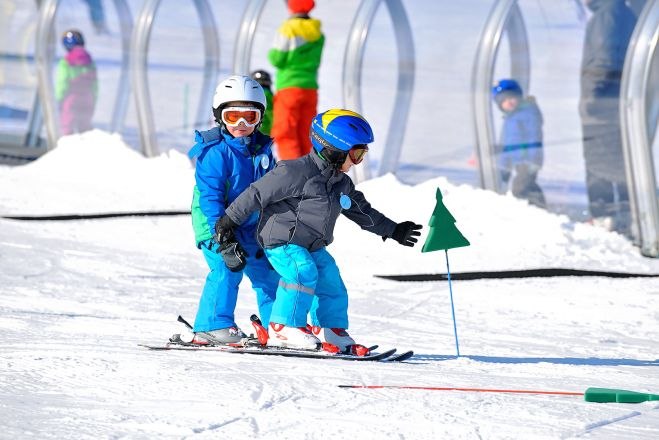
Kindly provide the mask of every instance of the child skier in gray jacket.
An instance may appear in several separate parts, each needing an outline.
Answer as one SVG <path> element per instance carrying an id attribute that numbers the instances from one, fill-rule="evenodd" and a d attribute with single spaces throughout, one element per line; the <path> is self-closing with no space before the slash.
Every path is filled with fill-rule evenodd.
<path id="1" fill-rule="evenodd" d="M 373 138 L 371 127 L 363 117 L 353 111 L 335 109 L 316 115 L 311 124 L 311 139 L 315 150 L 298 159 L 278 162 L 276 168 L 254 183 L 230 204 L 215 226 L 217 237 L 230 232 L 259 210 L 260 218 L 257 229 L 258 239 L 269 261 L 281 277 L 269 323 L 269 345 L 309 349 L 316 349 L 321 341 L 316 337 L 323 329 L 325 341 L 338 346 L 342 351 L 365 354 L 365 348 L 359 345 L 348 335 L 347 292 L 334 259 L 325 248 L 333 241 L 333 231 L 339 214 L 343 214 L 366 230 L 386 238 L 390 237 L 405 246 L 414 246 L 420 233 L 421 226 L 409 221 L 398 224 L 371 207 L 346 173 L 352 166 L 361 162 Z M 307 325 L 307 316 L 310 312 L 312 322 L 311 331 Z"/>

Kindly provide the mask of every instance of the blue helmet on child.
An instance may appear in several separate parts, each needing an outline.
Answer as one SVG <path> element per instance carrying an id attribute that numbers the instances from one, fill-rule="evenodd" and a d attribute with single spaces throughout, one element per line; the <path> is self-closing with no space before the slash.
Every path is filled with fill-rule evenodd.
<path id="1" fill-rule="evenodd" d="M 506 98 L 516 98 L 521 99 L 523 95 L 523 92 L 521 87 L 517 81 L 513 79 L 502 79 L 495 84 L 492 88 L 492 97 L 495 102 L 500 109 L 503 102 Z"/>
<path id="2" fill-rule="evenodd" d="M 73 29 L 64 32 L 62 39 L 62 43 L 68 52 L 75 46 L 84 46 L 84 39 L 80 31 Z"/>
<path id="3" fill-rule="evenodd" d="M 332 109 L 319 114 L 312 120 L 310 132 L 311 141 L 315 151 L 324 159 L 334 165 L 341 165 L 352 148 L 359 147 L 367 149 L 366 145 L 374 141 L 373 132 L 369 124 L 362 116 L 355 112 L 343 109 Z"/>
<path id="4" fill-rule="evenodd" d="M 492 96 L 495 101 L 498 97 L 503 94 L 508 96 L 512 95 L 521 96 L 523 95 L 522 89 L 518 82 L 513 79 L 502 79 L 496 83 L 492 88 Z"/>

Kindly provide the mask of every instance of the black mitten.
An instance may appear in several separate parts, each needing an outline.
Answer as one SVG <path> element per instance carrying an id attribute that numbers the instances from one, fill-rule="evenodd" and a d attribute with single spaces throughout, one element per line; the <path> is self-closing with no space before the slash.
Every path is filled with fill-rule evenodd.
<path id="1" fill-rule="evenodd" d="M 214 227 L 216 236 L 216 240 L 221 243 L 220 238 L 224 235 L 231 231 L 239 225 L 234 222 L 228 215 L 224 215 L 216 221 Z"/>
<path id="2" fill-rule="evenodd" d="M 219 253 L 221 254 L 225 264 L 230 271 L 235 272 L 241 271 L 246 267 L 248 254 L 235 238 L 234 234 L 232 232 L 229 234 L 225 233 L 220 239 Z"/>
<path id="3" fill-rule="evenodd" d="M 422 225 L 416 224 L 411 221 L 408 221 L 397 224 L 393 233 L 392 238 L 402 245 L 412 247 L 419 240 L 416 238 L 422 234 L 418 231 L 422 229 Z"/>

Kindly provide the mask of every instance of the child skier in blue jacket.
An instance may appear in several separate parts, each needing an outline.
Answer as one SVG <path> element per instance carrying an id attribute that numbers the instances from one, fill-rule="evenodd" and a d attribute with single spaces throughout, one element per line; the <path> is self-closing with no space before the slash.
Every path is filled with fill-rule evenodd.
<path id="1" fill-rule="evenodd" d="M 333 240 L 333 231 L 339 215 L 343 214 L 363 229 L 386 238 L 390 237 L 405 246 L 414 246 L 422 226 L 409 221 L 398 224 L 373 208 L 346 174 L 352 166 L 361 162 L 373 138 L 371 127 L 361 115 L 347 110 L 335 109 L 317 115 L 311 123 L 311 136 L 313 151 L 298 159 L 279 162 L 274 170 L 253 184 L 230 205 L 215 226 L 217 236 L 222 237 L 241 227 L 260 211 L 258 238 L 271 264 L 281 276 L 269 324 L 269 345 L 307 349 L 315 349 L 321 341 L 316 337 L 323 329 L 325 341 L 337 346 L 342 350 L 359 354 L 363 346 L 358 346 L 346 331 L 348 327 L 348 294 L 335 261 L 326 248 Z M 310 312 L 312 325 L 311 332 L 307 327 L 307 316 Z"/>
<path id="2" fill-rule="evenodd" d="M 496 146 L 497 164 L 502 182 L 505 188 L 510 180 L 512 194 L 516 197 L 528 200 L 531 204 L 541 207 L 546 207 L 544 194 L 537 182 L 537 176 L 543 164 L 543 118 L 540 110 L 532 97 L 524 97 L 520 85 L 513 79 L 502 79 L 492 88 L 492 96 L 499 108 L 505 114 L 499 142 Z"/>
<path id="3" fill-rule="evenodd" d="M 202 292 L 194 325 L 195 342 L 236 343 L 246 336 L 235 323 L 234 312 L 237 300 L 238 288 L 244 273 L 249 277 L 256 293 L 259 313 L 264 322 L 268 322 L 277 287 L 279 276 L 269 265 L 255 238 L 258 213 L 246 218 L 241 227 L 233 229 L 233 234 L 224 236 L 221 240 L 214 236 L 214 226 L 217 220 L 224 215 L 225 208 L 252 183 L 263 176 L 275 166 L 271 149 L 272 139 L 258 131 L 266 106 L 266 98 L 260 85 L 250 77 L 234 75 L 223 81 L 217 87 L 213 102 L 213 113 L 219 126 L 210 130 L 196 133 L 196 143 L 188 153 L 191 158 L 196 157 L 195 184 L 191 210 L 193 227 L 197 246 L 201 250 L 210 269 Z"/>

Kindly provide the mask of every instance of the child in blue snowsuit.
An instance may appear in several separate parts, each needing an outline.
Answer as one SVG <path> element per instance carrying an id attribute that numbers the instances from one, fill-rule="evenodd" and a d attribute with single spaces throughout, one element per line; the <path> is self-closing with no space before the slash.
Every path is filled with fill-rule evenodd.
<path id="1" fill-rule="evenodd" d="M 269 265 L 255 239 L 258 212 L 251 216 L 226 240 L 220 242 L 214 235 L 214 224 L 223 215 L 227 206 L 252 183 L 263 176 L 275 166 L 271 149 L 272 139 L 258 131 L 266 105 L 266 98 L 260 85 L 250 77 L 234 75 L 223 81 L 217 87 L 213 102 L 213 112 L 219 127 L 203 132 L 196 132 L 196 143 L 188 153 L 191 158 L 196 157 L 195 185 L 191 210 L 197 248 L 201 249 L 210 270 L 205 283 L 194 324 L 195 337 L 199 342 L 232 343 L 239 341 L 246 336 L 235 323 L 234 312 L 237 300 L 238 288 L 244 273 L 249 277 L 256 294 L 260 317 L 264 322 L 268 322 L 277 287 L 279 276 Z"/>
<path id="2" fill-rule="evenodd" d="M 544 208 L 546 204 L 544 194 L 537 182 L 537 176 L 543 164 L 543 133 L 542 128 L 543 118 L 539 108 L 532 97 L 524 97 L 520 85 L 514 79 L 502 79 L 492 89 L 493 99 L 504 114 L 504 118 L 500 140 L 496 146 L 497 165 L 502 183 L 506 188 L 510 180 L 512 194 L 516 197 L 528 200 L 532 204 Z"/>
<path id="3" fill-rule="evenodd" d="M 422 226 L 410 221 L 396 223 L 372 207 L 346 174 L 352 166 L 361 162 L 373 138 L 371 127 L 363 117 L 349 110 L 335 109 L 319 114 L 313 119 L 311 127 L 312 152 L 295 160 L 280 161 L 275 169 L 253 184 L 230 205 L 215 226 L 217 235 L 222 236 L 243 225 L 256 213 L 260 212 L 258 237 L 268 259 L 281 276 L 270 320 L 268 345 L 307 349 L 315 349 L 321 341 L 316 337 L 323 329 L 325 341 L 337 346 L 343 351 L 354 351 L 355 342 L 346 331 L 348 327 L 348 294 L 335 261 L 326 248 L 333 240 L 333 231 L 339 215 L 343 214 L 363 229 L 386 238 L 390 237 L 402 245 L 413 246 L 417 241 Z M 307 316 L 310 312 L 313 327 L 307 329 Z"/>

